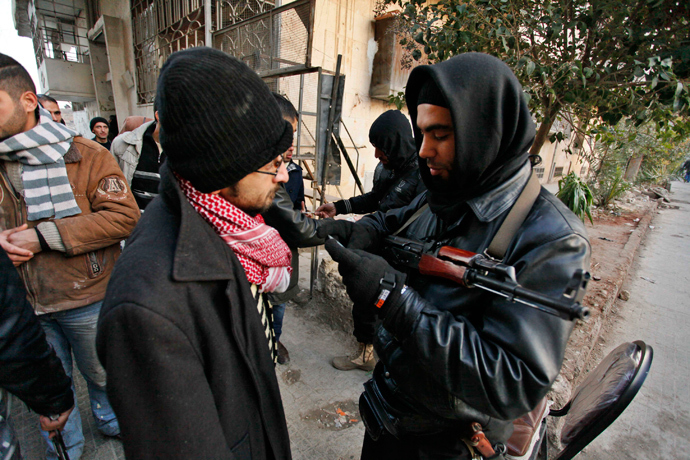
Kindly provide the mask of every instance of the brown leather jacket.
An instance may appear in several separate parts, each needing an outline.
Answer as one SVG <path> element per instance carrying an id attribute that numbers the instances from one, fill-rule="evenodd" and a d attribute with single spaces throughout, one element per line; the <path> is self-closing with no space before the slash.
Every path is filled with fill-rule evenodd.
<path id="1" fill-rule="evenodd" d="M 80 137 L 75 137 L 65 157 L 67 173 L 75 198 L 83 213 L 77 215 L 54 220 L 66 249 L 65 253 L 57 251 L 45 251 L 37 253 L 31 260 L 17 267 L 26 287 L 29 299 L 37 313 L 51 313 L 85 306 L 103 299 L 113 266 L 120 253 L 120 241 L 130 235 L 140 216 L 139 209 L 116 161 L 108 151 L 94 142 Z M 14 228 L 26 223 L 27 210 L 24 200 L 16 195 L 8 179 L 4 164 L 0 161 L 0 229 Z M 46 220 L 27 222 L 30 228 L 34 227 Z"/>

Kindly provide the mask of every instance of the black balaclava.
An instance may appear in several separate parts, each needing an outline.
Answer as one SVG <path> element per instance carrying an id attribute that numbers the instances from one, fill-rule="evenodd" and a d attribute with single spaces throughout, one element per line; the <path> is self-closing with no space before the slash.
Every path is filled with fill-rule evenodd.
<path id="1" fill-rule="evenodd" d="M 372 125 L 369 132 L 369 140 L 375 147 L 383 151 L 386 155 L 388 159 L 388 165 L 383 166 L 388 169 L 392 169 L 397 173 L 407 169 L 408 164 L 414 160 L 416 156 L 416 149 L 409 121 L 399 110 L 390 110 L 385 112 L 376 119 Z"/>
<path id="2" fill-rule="evenodd" d="M 535 128 L 520 84 L 508 66 L 494 56 L 478 53 L 466 53 L 434 65 L 417 67 L 411 72 L 406 89 L 406 100 L 412 121 L 417 148 L 421 147 L 422 135 L 416 124 L 418 104 L 424 102 L 430 103 L 441 94 L 445 99 L 446 104 L 437 104 L 450 109 L 454 128 L 455 154 L 453 168 L 447 181 L 434 180 L 424 159 L 419 158 L 421 176 L 428 190 L 428 200 L 432 211 L 446 221 L 457 218 L 467 200 L 479 196 L 496 187 L 514 175 L 528 161 L 529 149 L 535 137 Z M 424 87 L 424 94 L 419 95 Z"/>

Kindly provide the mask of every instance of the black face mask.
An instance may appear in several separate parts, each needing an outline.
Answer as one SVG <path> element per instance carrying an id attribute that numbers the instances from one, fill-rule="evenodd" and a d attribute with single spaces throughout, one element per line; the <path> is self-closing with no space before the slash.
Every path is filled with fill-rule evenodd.
<path id="1" fill-rule="evenodd" d="M 379 149 L 384 152 L 388 159 L 388 163 L 385 169 L 391 169 L 397 172 L 405 169 L 408 165 L 416 160 L 416 149 L 409 121 L 399 110 L 389 110 L 378 117 L 371 126 L 369 133 L 370 142 Z"/>
<path id="2" fill-rule="evenodd" d="M 503 62 L 489 55 L 477 53 L 467 53 L 431 66 L 419 66 L 412 71 L 406 88 L 406 99 L 412 120 L 416 121 L 420 90 L 427 80 L 432 80 L 444 97 L 452 116 L 455 142 L 455 158 L 449 180 L 445 181 L 432 177 L 424 159 L 419 159 L 420 174 L 428 190 L 428 199 L 432 211 L 449 221 L 456 217 L 457 213 L 466 209 L 463 205 L 467 200 L 479 196 L 496 187 L 514 175 L 528 160 L 528 150 L 535 138 L 535 128 L 521 86 L 512 72 Z M 413 122 L 417 150 L 421 146 L 422 134 Z"/>

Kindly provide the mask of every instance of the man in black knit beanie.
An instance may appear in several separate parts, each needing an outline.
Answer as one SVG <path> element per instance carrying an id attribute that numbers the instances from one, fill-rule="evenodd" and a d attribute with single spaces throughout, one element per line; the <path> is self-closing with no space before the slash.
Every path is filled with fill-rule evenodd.
<path id="1" fill-rule="evenodd" d="M 289 177 L 281 156 L 292 144 L 293 128 L 283 117 L 265 82 L 242 62 L 218 50 L 201 47 L 173 53 L 161 69 L 156 96 L 161 142 L 166 159 L 160 168 L 160 194 L 149 203 L 143 218 L 130 238 L 114 270 L 99 323 L 97 345 L 100 358 L 107 371 L 109 396 L 119 417 L 126 458 L 140 459 L 241 458 L 289 460 L 290 443 L 274 365 L 277 356 L 270 304 L 265 294 L 284 292 L 290 283 L 290 248 L 259 214 L 270 206 L 278 188 Z"/>

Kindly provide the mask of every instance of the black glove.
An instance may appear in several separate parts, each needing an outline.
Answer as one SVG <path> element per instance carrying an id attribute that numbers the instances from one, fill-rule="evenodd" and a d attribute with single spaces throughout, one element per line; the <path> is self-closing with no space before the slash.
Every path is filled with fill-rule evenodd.
<path id="1" fill-rule="evenodd" d="M 328 239 L 324 245 L 331 256 L 339 265 L 338 270 L 342 277 L 348 294 L 353 301 L 355 305 L 370 306 L 375 309 L 378 315 L 383 317 L 390 308 L 397 303 L 406 278 L 404 274 L 394 269 L 381 257 L 359 250 L 353 250 L 347 249 L 334 239 Z"/>
<path id="2" fill-rule="evenodd" d="M 370 250 L 377 246 L 378 238 L 377 233 L 374 228 L 344 220 L 324 219 L 318 221 L 317 236 L 324 239 L 328 236 L 332 236 L 349 249 L 353 249 Z"/>

